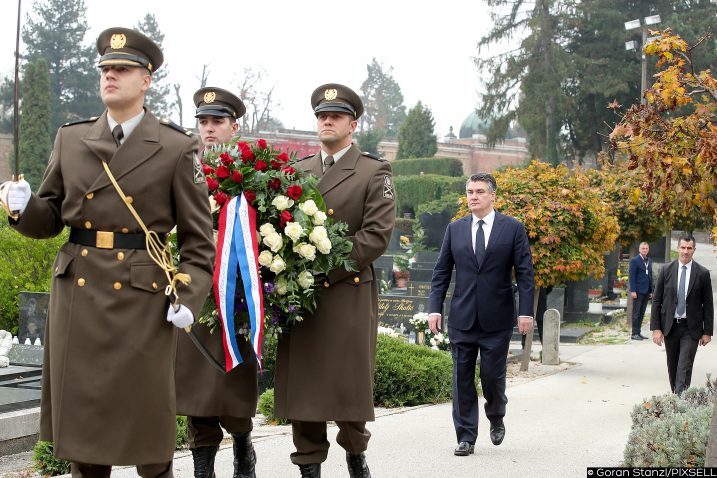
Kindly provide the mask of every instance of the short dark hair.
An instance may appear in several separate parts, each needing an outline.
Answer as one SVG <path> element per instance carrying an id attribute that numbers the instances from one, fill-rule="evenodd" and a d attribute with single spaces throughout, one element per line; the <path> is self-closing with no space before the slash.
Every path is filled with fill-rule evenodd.
<path id="1" fill-rule="evenodd" d="M 480 173 L 472 174 L 467 181 L 466 186 L 471 182 L 475 182 L 479 181 L 488 183 L 490 191 L 494 193 L 497 191 L 497 185 L 495 177 L 488 173 L 482 172 Z"/>
<path id="2" fill-rule="evenodd" d="M 695 237 L 690 233 L 684 232 L 679 236 L 678 241 L 678 247 L 680 243 L 681 242 L 683 241 L 688 242 L 692 242 L 693 246 L 695 246 L 696 242 Z"/>

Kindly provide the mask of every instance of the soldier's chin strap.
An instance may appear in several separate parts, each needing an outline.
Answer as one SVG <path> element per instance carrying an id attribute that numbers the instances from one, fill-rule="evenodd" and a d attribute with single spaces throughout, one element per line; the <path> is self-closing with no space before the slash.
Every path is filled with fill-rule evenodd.
<path id="1" fill-rule="evenodd" d="M 16 211 L 11 211 L 8 205 L 3 198 L 9 198 L 9 189 L 13 183 L 18 182 L 24 179 L 24 177 L 21 173 L 16 179 L 14 174 L 11 180 L 5 182 L 0 185 L 0 208 L 10 217 L 15 221 L 19 219 L 19 213 Z"/>
<path id="2" fill-rule="evenodd" d="M 120 197 L 142 229 L 145 234 L 146 247 L 151 259 L 162 269 L 166 276 L 169 284 L 165 290 L 165 295 L 170 296 L 170 302 L 177 311 L 179 307 L 177 288 L 177 281 L 188 286 L 191 282 L 191 278 L 189 274 L 178 272 L 178 268 L 174 264 L 171 252 L 171 245 L 167 242 L 161 241 L 157 233 L 148 229 L 117 182 L 110 170 L 106 162 L 102 160 L 102 164 L 109 178 Z M 189 326 L 184 328 L 189 333 L 192 327 Z"/>

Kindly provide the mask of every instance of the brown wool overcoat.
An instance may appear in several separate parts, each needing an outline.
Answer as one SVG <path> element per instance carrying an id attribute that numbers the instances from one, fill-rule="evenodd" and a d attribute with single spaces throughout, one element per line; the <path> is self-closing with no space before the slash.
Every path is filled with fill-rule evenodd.
<path id="1" fill-rule="evenodd" d="M 177 328 L 166 321 L 168 299 L 163 292 L 168 280 L 145 250 L 100 249 L 66 242 L 56 257 L 45 340 L 41 412 L 41 440 L 53 440 L 55 456 L 69 460 L 97 464 L 152 464 L 171 461 L 175 445 L 175 403 L 174 358 Z M 209 207 L 204 179 L 193 170 L 198 141 L 173 127 L 162 123 L 148 112 L 119 148 L 114 144 L 105 113 L 101 117 L 63 127 L 58 131 L 52 155 L 41 186 L 14 227 L 28 237 L 45 238 L 58 234 L 65 226 L 106 231 L 140 233 L 141 229 L 113 187 L 99 160 L 105 159 L 118 182 L 149 229 L 162 235 L 177 227 L 181 271 L 191 275 L 191 285 L 179 288 L 180 301 L 197 316 L 211 286 L 212 264 L 215 252 Z"/>
<path id="2" fill-rule="evenodd" d="M 373 388 L 377 326 L 378 290 L 372 262 L 386 251 L 395 221 L 395 198 L 390 163 L 362 154 L 354 144 L 326 173 L 322 173 L 320 153 L 298 163 L 299 167 L 321 178 L 317 186 L 324 198 L 328 213 L 334 219 L 348 223 L 347 237 L 354 243 L 351 257 L 357 264 L 357 273 L 339 269 L 331 272 L 321 287 L 316 313 L 293 327 L 288 335 L 280 337 L 278 351 L 275 382 L 275 413 L 279 417 L 305 421 L 369 421 L 374 419 Z"/>

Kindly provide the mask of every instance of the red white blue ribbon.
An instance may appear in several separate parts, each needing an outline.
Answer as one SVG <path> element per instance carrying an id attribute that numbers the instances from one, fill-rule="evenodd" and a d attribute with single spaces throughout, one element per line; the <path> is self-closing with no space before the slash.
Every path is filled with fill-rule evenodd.
<path id="1" fill-rule="evenodd" d="M 258 248 L 256 229 L 256 211 L 246 200 L 243 194 L 227 201 L 220 211 L 216 262 L 214 273 L 214 286 L 216 302 L 222 326 L 222 336 L 225 353 L 225 367 L 227 372 L 243 362 L 238 348 L 235 323 L 235 297 L 237 297 L 237 286 L 243 287 L 243 296 L 248 309 L 250 326 L 250 340 L 260 366 L 264 316 L 263 297 L 259 275 Z"/>

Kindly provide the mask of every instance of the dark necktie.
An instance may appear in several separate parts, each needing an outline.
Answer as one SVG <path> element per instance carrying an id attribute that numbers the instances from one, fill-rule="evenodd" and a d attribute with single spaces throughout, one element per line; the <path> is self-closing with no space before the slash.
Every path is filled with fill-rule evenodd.
<path id="1" fill-rule="evenodd" d="M 676 309 L 675 314 L 679 317 L 685 314 L 686 310 L 686 302 L 685 298 L 686 286 L 686 267 L 684 264 L 681 268 L 682 270 L 680 274 L 679 280 L 678 291 L 678 300 Z"/>
<path id="2" fill-rule="evenodd" d="M 112 134 L 114 138 L 117 145 L 118 146 L 120 146 L 121 142 L 121 141 L 124 137 L 124 134 L 122 128 L 120 124 L 118 124 L 112 129 Z"/>
<path id="3" fill-rule="evenodd" d="M 479 219 L 478 223 L 478 227 L 476 232 L 475 245 L 475 254 L 479 267 L 481 266 L 483 261 L 485 257 L 485 238 L 483 228 L 484 221 Z"/>
<path id="4" fill-rule="evenodd" d="M 324 172 L 326 172 L 335 162 L 333 156 L 330 155 L 323 159 L 324 168 Z"/>

